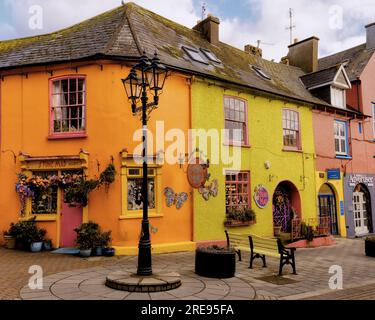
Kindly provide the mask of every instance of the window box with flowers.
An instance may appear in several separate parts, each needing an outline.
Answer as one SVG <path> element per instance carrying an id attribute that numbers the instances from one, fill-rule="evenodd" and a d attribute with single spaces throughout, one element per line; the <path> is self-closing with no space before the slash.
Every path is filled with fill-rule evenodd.
<path id="1" fill-rule="evenodd" d="M 232 209 L 227 212 L 227 214 L 226 219 L 224 223 L 225 227 L 237 227 L 248 226 L 252 225 L 256 223 L 256 216 L 255 211 L 249 208 L 240 208 L 238 209 Z"/>

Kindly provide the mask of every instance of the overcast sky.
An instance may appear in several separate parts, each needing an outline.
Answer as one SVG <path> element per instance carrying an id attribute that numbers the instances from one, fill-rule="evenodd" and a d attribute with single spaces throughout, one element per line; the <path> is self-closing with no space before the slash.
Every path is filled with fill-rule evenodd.
<path id="1" fill-rule="evenodd" d="M 202 3 L 206 3 L 206 13 L 211 13 L 221 18 L 221 40 L 242 49 L 247 43 L 256 44 L 260 39 L 265 58 L 279 61 L 282 56 L 286 55 L 290 39 L 290 32 L 286 29 L 289 25 L 289 8 L 293 9 L 294 22 L 293 37 L 301 39 L 314 35 L 320 37 L 320 55 L 324 56 L 365 42 L 365 25 L 371 22 L 375 22 L 375 0 L 234 0 L 132 0 L 136 3 L 148 9 L 189 27 L 193 27 L 202 15 Z M 71 25 L 120 5 L 122 0 L 0 0 L 0 40 L 8 39 L 51 32 Z M 36 12 L 29 13 L 33 5 L 39 5 L 43 10 L 43 24 L 37 26 L 42 28 L 34 29 L 30 28 L 30 20 Z"/>

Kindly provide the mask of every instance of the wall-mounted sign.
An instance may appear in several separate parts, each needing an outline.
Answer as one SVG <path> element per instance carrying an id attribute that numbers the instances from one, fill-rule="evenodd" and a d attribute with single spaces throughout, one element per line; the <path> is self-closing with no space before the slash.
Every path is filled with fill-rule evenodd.
<path id="1" fill-rule="evenodd" d="M 189 184 L 195 189 L 198 189 L 204 186 L 207 181 L 208 173 L 207 165 L 203 165 L 200 163 L 200 159 L 197 159 L 195 164 L 189 164 L 187 171 L 187 176 Z"/>
<path id="2" fill-rule="evenodd" d="M 354 187 L 355 187 L 359 184 L 363 184 L 369 187 L 374 187 L 374 177 L 365 175 L 356 174 L 354 175 L 350 175 L 349 178 L 349 186 Z"/>
<path id="3" fill-rule="evenodd" d="M 340 201 L 340 212 L 341 216 L 345 216 L 345 210 L 344 201 Z"/>
<path id="4" fill-rule="evenodd" d="M 340 180 L 341 178 L 341 173 L 340 169 L 331 169 L 327 170 L 327 179 L 330 180 Z"/>
<path id="5" fill-rule="evenodd" d="M 268 191 L 265 186 L 261 185 L 259 185 L 255 188 L 254 193 L 254 199 L 258 207 L 262 209 L 266 207 L 268 205 L 269 201 L 269 195 Z"/>

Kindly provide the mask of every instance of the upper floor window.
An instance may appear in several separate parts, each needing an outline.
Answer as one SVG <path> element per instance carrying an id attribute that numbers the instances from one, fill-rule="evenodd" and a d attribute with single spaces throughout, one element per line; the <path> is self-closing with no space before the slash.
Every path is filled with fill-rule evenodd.
<path id="1" fill-rule="evenodd" d="M 51 80 L 51 123 L 50 134 L 54 136 L 64 135 L 80 135 L 85 134 L 86 128 L 86 82 L 84 76 L 73 76 L 69 77 L 65 77 Z"/>
<path id="2" fill-rule="evenodd" d="M 288 109 L 284 109 L 283 112 L 283 139 L 284 147 L 288 149 L 294 149 L 298 150 L 301 146 L 300 141 L 300 129 L 299 116 L 298 112 Z"/>
<path id="3" fill-rule="evenodd" d="M 227 132 L 227 139 L 229 143 L 246 145 L 248 143 L 247 134 L 248 130 L 247 125 L 247 108 L 246 103 L 244 100 L 232 97 L 224 97 L 225 121 L 225 128 Z"/>
<path id="4" fill-rule="evenodd" d="M 335 151 L 337 156 L 348 156 L 348 136 L 347 123 L 343 121 L 335 121 L 334 128 L 335 147 Z"/>
<path id="5" fill-rule="evenodd" d="M 346 95 L 345 90 L 334 87 L 331 87 L 331 104 L 336 107 L 345 109 L 346 107 Z"/>

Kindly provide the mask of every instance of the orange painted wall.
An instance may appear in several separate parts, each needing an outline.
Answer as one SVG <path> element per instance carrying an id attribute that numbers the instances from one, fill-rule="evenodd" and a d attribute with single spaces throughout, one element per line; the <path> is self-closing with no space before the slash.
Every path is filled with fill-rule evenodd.
<path id="1" fill-rule="evenodd" d="M 133 149 L 139 142 L 133 142 L 133 132 L 142 126 L 138 118 L 132 116 L 130 106 L 126 99 L 124 89 L 120 80 L 128 75 L 129 68 L 116 64 L 105 64 L 103 71 L 97 63 L 79 67 L 78 74 L 87 76 L 87 138 L 58 140 L 48 140 L 49 126 L 49 80 L 52 76 L 46 72 L 31 72 L 28 76 L 16 75 L 6 75 L 1 83 L 1 138 L 0 171 L 0 232 L 8 228 L 10 223 L 18 220 L 20 207 L 15 189 L 16 175 L 20 170 L 19 158 L 14 162 L 13 153 L 17 155 L 22 152 L 31 156 L 47 156 L 78 155 L 82 148 L 89 153 L 89 176 L 93 177 L 98 174 L 97 160 L 100 164 L 100 171 L 103 171 L 110 162 L 110 157 L 113 156 L 118 174 L 116 181 L 110 188 L 108 193 L 103 190 L 95 191 L 90 195 L 89 212 L 89 219 L 99 223 L 103 229 L 112 230 L 114 239 L 113 246 L 137 246 L 140 230 L 140 219 L 120 220 L 122 192 L 121 180 L 120 153 L 126 147 L 131 154 Z M 179 128 L 187 132 L 190 125 L 190 88 L 185 78 L 174 73 L 168 80 L 160 102 L 160 107 L 152 115 L 149 129 L 154 130 L 156 120 L 165 120 L 165 129 Z M 163 218 L 151 218 L 151 223 L 159 231 L 151 236 L 154 244 L 182 242 L 192 240 L 192 198 L 178 211 L 174 208 L 167 208 L 163 195 Z M 179 166 L 165 164 L 162 169 L 162 191 L 167 186 L 172 187 L 177 192 L 191 192 L 185 173 Z M 48 228 L 48 234 L 56 244 L 56 222 L 45 222 L 40 225 Z M 53 77 L 72 75 L 76 74 L 76 70 L 68 67 L 63 70 L 54 70 Z"/>

